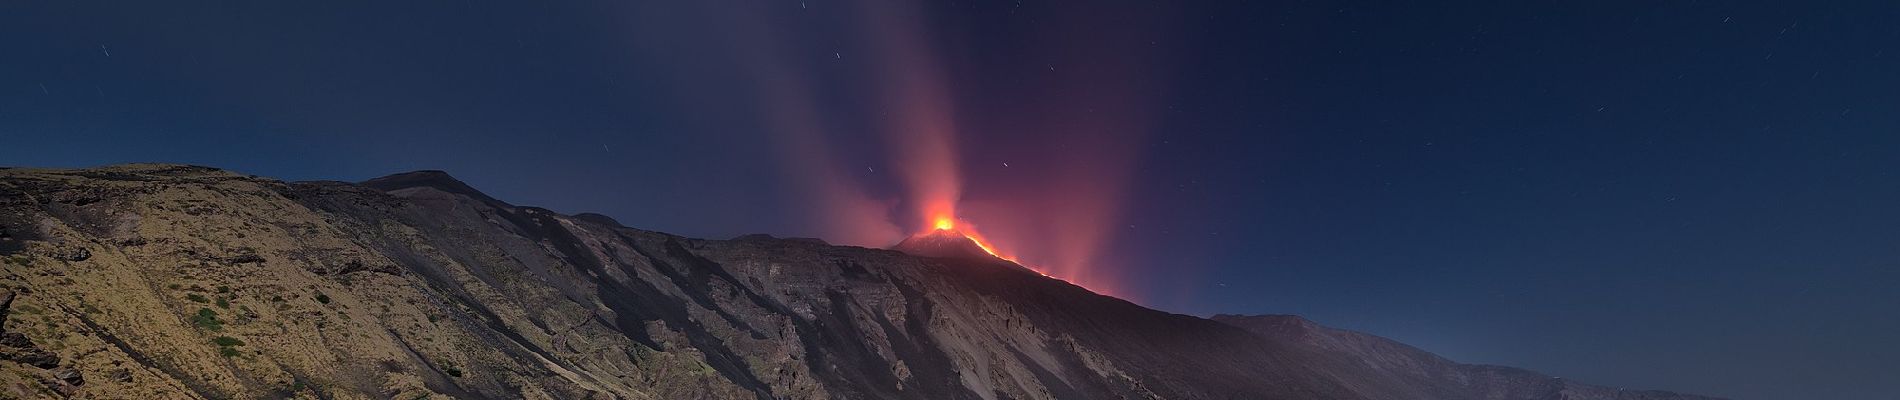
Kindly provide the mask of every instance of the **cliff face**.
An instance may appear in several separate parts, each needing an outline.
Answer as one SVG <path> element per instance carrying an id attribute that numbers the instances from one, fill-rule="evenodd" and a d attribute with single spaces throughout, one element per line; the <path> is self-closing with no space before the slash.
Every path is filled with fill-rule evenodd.
<path id="1" fill-rule="evenodd" d="M 440 172 L 414 172 L 359 183 L 282 182 L 187 165 L 128 165 L 82 170 L 0 169 L 0 398 L 781 398 L 984 398 L 1234 398 L 1275 399 L 1465 398 L 1472 374 L 1397 375 L 1356 359 L 1390 354 L 1347 351 L 1206 319 L 1149 310 L 991 259 L 917 257 L 893 251 L 827 245 L 819 241 L 751 236 L 730 240 L 699 240 L 628 228 L 600 215 L 569 216 L 495 200 Z M 1678 398 L 1584 395 L 1487 398 Z"/>

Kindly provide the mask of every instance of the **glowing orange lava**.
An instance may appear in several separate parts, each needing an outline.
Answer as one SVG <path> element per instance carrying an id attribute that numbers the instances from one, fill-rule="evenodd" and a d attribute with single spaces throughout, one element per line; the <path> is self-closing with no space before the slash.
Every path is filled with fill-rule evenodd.
<path id="1" fill-rule="evenodd" d="M 1040 269 L 1027 265 L 1015 257 L 998 251 L 992 243 L 974 230 L 974 227 L 967 223 L 959 225 L 956 218 L 944 214 L 933 217 L 931 225 L 935 231 L 953 233 L 964 237 L 983 251 L 990 255 L 1016 264 L 1046 277 L 1054 277 Z"/>

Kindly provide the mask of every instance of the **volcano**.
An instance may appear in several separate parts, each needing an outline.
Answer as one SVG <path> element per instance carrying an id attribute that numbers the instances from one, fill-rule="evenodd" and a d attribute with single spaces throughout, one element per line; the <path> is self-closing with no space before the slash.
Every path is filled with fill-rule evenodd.
<path id="1" fill-rule="evenodd" d="M 992 254 L 967 235 L 955 229 L 933 229 L 912 236 L 895 245 L 891 249 L 913 255 L 924 257 L 950 258 L 970 260 L 992 260 L 1002 262 L 1011 262 Z"/>
<path id="2" fill-rule="evenodd" d="M 439 171 L 412 172 L 364 182 L 285 182 L 202 167 L 170 165 L 125 165 L 82 170 L 0 169 L 0 378 L 0 398 L 38 398 L 879 399 L 1690 400 L 1705 397 L 1587 385 L 1517 369 L 1460 364 L 1380 337 L 1328 328 L 1291 316 L 1221 316 L 1211 319 L 1156 310 L 1034 273 L 987 250 L 971 229 L 944 222 L 887 250 L 751 235 L 729 240 L 697 239 L 627 227 L 604 215 L 570 215 L 496 200 Z"/>

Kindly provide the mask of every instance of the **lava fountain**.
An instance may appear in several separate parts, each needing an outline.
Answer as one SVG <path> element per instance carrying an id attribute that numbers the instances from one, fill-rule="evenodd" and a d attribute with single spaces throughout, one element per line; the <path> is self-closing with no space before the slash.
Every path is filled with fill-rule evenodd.
<path id="1" fill-rule="evenodd" d="M 862 2 L 868 13 L 881 17 L 866 19 L 868 33 L 873 31 L 871 48 L 885 65 L 876 74 L 881 94 L 889 106 L 885 129 L 903 182 L 908 190 L 908 199 L 916 208 L 916 215 L 924 217 L 924 231 L 907 239 L 895 248 L 914 254 L 944 256 L 971 256 L 967 242 L 984 254 L 1020 265 L 1016 258 L 1002 252 L 975 230 L 975 225 L 957 219 L 955 210 L 962 194 L 962 184 L 950 96 L 934 53 L 920 50 L 928 47 L 913 21 L 924 20 L 922 13 L 913 6 L 880 1 Z"/>
<path id="2" fill-rule="evenodd" d="M 691 59 L 666 72 L 692 78 L 666 80 L 693 83 L 672 88 L 690 108 L 721 110 L 686 120 L 709 132 L 763 132 L 787 181 L 785 201 L 804 211 L 788 234 L 818 236 L 837 243 L 874 247 L 905 239 L 944 238 L 982 256 L 1004 260 L 1093 290 L 1131 296 L 1142 293 L 1127 285 L 1125 257 L 1108 257 L 1121 230 L 1121 205 L 1131 198 L 1127 184 L 1144 149 L 1151 115 L 1163 109 L 1157 100 L 1167 98 L 1163 66 L 1170 57 L 1171 20 L 1165 7 L 1106 13 L 1063 13 L 1049 16 L 1000 47 L 976 46 L 990 32 L 943 28 L 968 17 L 953 4 L 875 0 L 828 2 L 830 15 L 799 7 L 757 7 L 721 2 L 694 3 L 706 18 L 679 18 L 671 13 L 637 13 L 657 17 L 638 25 L 656 30 L 638 36 L 644 46 L 665 51 L 665 57 Z M 693 51 L 681 58 L 667 32 L 697 29 L 703 20 L 733 20 L 701 32 L 727 51 Z M 729 118 L 727 110 L 753 106 L 758 118 Z M 723 82 L 716 91 L 701 86 L 706 81 Z M 1022 50 L 1037 57 L 1001 57 Z"/>
<path id="3" fill-rule="evenodd" d="M 1113 266 L 1103 265 L 1102 253 L 1117 233 L 1115 224 L 1142 142 L 1148 114 L 1160 109 L 1152 100 L 1162 95 L 1158 71 L 1145 61 L 1166 58 L 1153 46 L 1126 46 L 1139 43 L 1154 44 L 1167 19 L 1144 14 L 1063 16 L 1050 22 L 1069 26 L 1025 37 L 1025 45 L 1061 50 L 1046 53 L 1060 65 L 1039 59 L 1017 66 L 1039 83 L 1032 85 L 997 84 L 989 74 L 972 74 L 969 60 L 945 60 L 944 54 L 956 55 L 962 32 L 931 29 L 945 17 L 929 13 L 930 3 L 854 0 L 861 49 L 863 93 L 876 100 L 875 108 L 862 113 L 889 149 L 892 182 L 900 184 L 900 211 L 886 214 L 914 233 L 905 243 L 943 242 L 958 245 L 1092 290 L 1124 292 Z M 1006 173 L 981 166 L 1008 165 L 1007 160 L 1028 160 Z M 1010 96 L 1022 107 L 998 107 L 994 96 Z M 982 152 L 961 153 L 965 146 Z"/>

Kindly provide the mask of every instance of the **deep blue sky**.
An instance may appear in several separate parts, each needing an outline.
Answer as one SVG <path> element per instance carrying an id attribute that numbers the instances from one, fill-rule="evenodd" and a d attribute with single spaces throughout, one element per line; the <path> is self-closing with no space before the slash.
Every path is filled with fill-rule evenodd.
<path id="1" fill-rule="evenodd" d="M 1900 97 L 1900 2 L 1518 1 L 1399 5 L 1364 2 L 1126 2 L 960 1 L 924 5 L 916 34 L 949 90 L 965 162 L 966 200 L 1008 205 L 1037 185 L 1035 167 L 1099 138 L 1130 142 L 1129 171 L 1104 177 L 1126 185 L 1101 254 L 1128 296 L 1153 307 L 1184 313 L 1289 313 L 1398 339 L 1461 361 L 1506 364 L 1612 386 L 1668 389 L 1752 399 L 1877 399 L 1900 391 Z M 810 205 L 783 173 L 784 144 L 769 138 L 761 108 L 785 101 L 760 94 L 759 82 L 803 84 L 802 103 L 824 117 L 825 150 L 872 197 L 902 197 L 877 131 L 879 58 L 860 26 L 877 15 L 852 2 L 803 1 L 628 5 L 381 2 L 295 6 L 273 3 L 175 8 L 117 2 L 17 2 L 0 5 L 0 165 L 67 167 L 146 161 L 203 164 L 285 179 L 358 180 L 411 169 L 444 169 L 501 199 L 571 212 L 598 211 L 637 227 L 710 238 L 757 232 L 815 236 Z"/>

